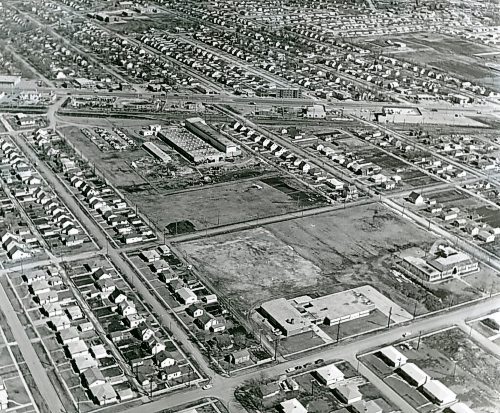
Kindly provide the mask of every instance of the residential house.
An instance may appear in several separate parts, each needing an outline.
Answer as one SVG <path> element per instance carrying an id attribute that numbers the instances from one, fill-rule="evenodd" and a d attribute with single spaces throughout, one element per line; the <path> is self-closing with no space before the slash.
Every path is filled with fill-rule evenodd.
<path id="1" fill-rule="evenodd" d="M 75 357 L 88 355 L 89 353 L 87 344 L 82 340 L 77 340 L 79 341 L 74 341 L 67 344 L 67 349 L 70 356 L 74 359 Z"/>
<path id="2" fill-rule="evenodd" d="M 464 403 L 462 402 L 457 402 L 448 407 L 444 412 L 447 413 L 474 413 L 476 412 Z"/>
<path id="3" fill-rule="evenodd" d="M 406 363 L 408 358 L 401 353 L 395 348 L 392 346 L 387 346 L 380 350 L 378 354 L 387 364 L 393 367 L 400 367 Z"/>
<path id="4" fill-rule="evenodd" d="M 46 279 L 47 277 L 47 273 L 43 271 L 33 271 L 23 274 L 23 276 L 24 281 L 26 281 L 28 285 L 30 285 L 37 281 L 41 281 Z"/>
<path id="5" fill-rule="evenodd" d="M 123 301 L 118 304 L 118 311 L 121 315 L 125 317 L 130 315 L 137 314 L 137 310 L 134 302 L 126 300 Z"/>
<path id="6" fill-rule="evenodd" d="M 441 382 L 433 379 L 434 380 L 429 380 L 425 383 L 423 385 L 421 389 L 423 393 L 427 396 L 429 400 L 438 405 L 442 406 L 450 404 L 456 401 L 456 394 Z"/>
<path id="7" fill-rule="evenodd" d="M 43 312 L 46 316 L 51 317 L 63 315 L 63 310 L 60 303 L 56 302 L 52 303 L 47 303 L 42 306 Z"/>
<path id="8" fill-rule="evenodd" d="M 134 397 L 134 392 L 129 388 L 121 390 L 120 390 L 117 392 L 119 401 L 121 402 L 133 399 Z"/>
<path id="9" fill-rule="evenodd" d="M 43 280 L 34 281 L 30 286 L 30 288 L 32 292 L 32 294 L 37 295 L 44 293 L 47 293 L 51 291 L 51 288 L 48 282 L 49 281 Z"/>
<path id="10" fill-rule="evenodd" d="M 308 410 L 295 398 L 294 398 L 280 403 L 280 407 L 282 412 L 285 413 L 308 413 Z"/>
<path id="11" fill-rule="evenodd" d="M 313 373 L 320 383 L 326 386 L 330 386 L 343 380 L 344 380 L 344 375 L 334 364 L 330 364 L 316 369 Z"/>
<path id="12" fill-rule="evenodd" d="M 195 319 L 194 323 L 201 329 L 206 331 L 210 330 L 211 327 L 217 323 L 216 319 L 211 316 L 207 313 L 205 313 Z"/>
<path id="13" fill-rule="evenodd" d="M 49 321 L 49 322 L 54 330 L 59 332 L 63 330 L 67 329 L 71 327 L 71 324 L 69 318 L 65 315 L 61 315 L 63 316 L 59 316 L 51 317 Z"/>
<path id="14" fill-rule="evenodd" d="M 249 361 L 250 361 L 250 353 L 247 349 L 243 349 L 243 350 L 236 351 L 232 353 L 229 356 L 229 362 L 236 365 L 245 363 Z"/>
<path id="15" fill-rule="evenodd" d="M 70 327 L 68 328 L 63 330 L 59 332 L 58 333 L 59 338 L 60 342 L 64 345 L 67 345 L 72 342 L 76 342 L 80 340 L 80 337 L 78 331 L 76 327 Z"/>
<path id="16" fill-rule="evenodd" d="M 413 204 L 417 206 L 421 206 L 424 205 L 425 201 L 422 195 L 421 194 L 414 191 L 412 191 L 408 197 L 407 200 Z"/>
<path id="17" fill-rule="evenodd" d="M 94 327 L 92 323 L 90 322 L 85 322 L 78 325 L 78 330 L 82 331 L 80 332 L 85 332 L 94 330 Z"/>
<path id="18" fill-rule="evenodd" d="M 116 288 L 116 286 L 112 279 L 108 278 L 104 278 L 97 281 L 96 284 L 97 288 L 103 293 L 107 294 L 108 295 L 112 293 Z"/>
<path id="19" fill-rule="evenodd" d="M 105 384 L 98 385 L 91 388 L 90 391 L 94 402 L 100 406 L 103 406 L 109 404 L 115 403 L 118 401 L 117 394 L 112 386 L 108 383 L 103 383 Z"/>
<path id="20" fill-rule="evenodd" d="M 135 328 L 139 326 L 141 324 L 145 322 L 145 319 L 141 316 L 137 314 L 132 314 L 127 316 L 126 317 L 126 324 L 131 328 Z"/>
<path id="21" fill-rule="evenodd" d="M 383 408 L 378 404 L 376 400 L 371 400 L 367 401 L 361 400 L 360 401 L 354 402 L 351 406 L 352 412 L 355 413 L 383 413 Z"/>
<path id="22" fill-rule="evenodd" d="M 81 374 L 82 373 L 86 370 L 93 367 L 97 367 L 98 365 L 98 361 L 93 358 L 89 355 L 81 355 L 83 356 L 78 356 L 73 359 L 73 361 L 74 367 L 76 372 Z"/>
<path id="23" fill-rule="evenodd" d="M 40 305 L 45 305 L 45 304 L 58 302 L 59 298 L 57 292 L 51 290 L 51 291 L 38 294 L 36 298 Z"/>
<path id="24" fill-rule="evenodd" d="M 178 365 L 176 364 L 169 366 L 164 369 L 165 377 L 166 380 L 173 380 L 177 378 L 181 377 L 182 374 L 180 369 Z"/>
<path id="25" fill-rule="evenodd" d="M 89 351 L 92 357 L 97 360 L 108 357 L 108 353 L 106 349 L 103 344 L 99 344 L 91 346 Z"/>
<path id="26" fill-rule="evenodd" d="M 105 384 L 106 380 L 100 369 L 96 367 L 92 367 L 84 371 L 81 376 L 82 380 L 82 384 L 89 389 L 93 387 Z"/>
<path id="27" fill-rule="evenodd" d="M 203 308 L 195 304 L 193 304 L 186 308 L 186 310 L 187 314 L 194 318 L 198 317 L 202 316 L 204 312 Z"/>
<path id="28" fill-rule="evenodd" d="M 77 305 L 73 305 L 75 306 L 70 306 L 66 308 L 66 311 L 70 320 L 75 321 L 73 320 L 78 320 L 82 318 L 83 318 L 83 314 L 79 306 Z"/>
<path id="29" fill-rule="evenodd" d="M 114 289 L 112 293 L 108 296 L 108 298 L 111 302 L 115 304 L 119 304 L 123 301 L 127 300 L 127 296 L 120 290 L 116 288 Z"/>
<path id="30" fill-rule="evenodd" d="M 144 251 L 141 251 L 140 256 L 140 258 L 144 260 L 145 262 L 152 263 L 160 260 L 162 258 L 161 257 L 160 253 L 155 250 L 148 250 Z"/>
<path id="31" fill-rule="evenodd" d="M 154 336 L 152 336 L 146 341 L 147 345 L 148 348 L 152 355 L 155 355 L 160 352 L 165 350 L 166 347 L 164 343 L 158 338 Z"/>
<path id="32" fill-rule="evenodd" d="M 407 363 L 398 368 L 398 372 L 407 382 L 413 386 L 419 387 L 426 383 L 431 377 L 417 366 L 413 363 Z"/>
<path id="33" fill-rule="evenodd" d="M 165 368 L 173 365 L 177 362 L 176 361 L 168 351 L 162 350 L 155 354 L 155 363 L 161 368 Z"/>
<path id="34" fill-rule="evenodd" d="M 186 287 L 183 287 L 177 291 L 176 290 L 176 294 L 180 302 L 185 305 L 195 304 L 198 300 L 198 299 L 195 293 L 190 289 Z"/>
<path id="35" fill-rule="evenodd" d="M 135 331 L 135 335 L 141 339 L 142 341 L 146 341 L 150 339 L 154 334 L 154 331 L 145 324 L 142 324 L 137 327 Z"/>
<path id="36" fill-rule="evenodd" d="M 348 384 L 346 385 L 340 385 L 335 388 L 334 392 L 339 399 L 344 403 L 349 405 L 358 401 L 362 400 L 362 393 L 359 391 L 357 386 L 353 384 Z"/>

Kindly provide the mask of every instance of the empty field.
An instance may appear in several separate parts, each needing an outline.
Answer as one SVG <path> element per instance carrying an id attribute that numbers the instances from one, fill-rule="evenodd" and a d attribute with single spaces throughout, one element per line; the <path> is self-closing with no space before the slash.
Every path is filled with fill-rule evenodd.
<path id="1" fill-rule="evenodd" d="M 156 222 L 160 228 L 176 222 L 185 221 L 190 222 L 196 230 L 262 218 L 275 215 L 285 214 L 316 203 L 315 195 L 309 194 L 308 190 L 300 188 L 299 184 L 294 181 L 278 179 L 286 182 L 289 191 L 278 186 L 274 178 L 272 184 L 267 184 L 259 180 L 241 182 L 203 188 L 169 195 L 147 194 L 142 193 L 132 194 L 129 197 L 133 203 L 139 205 L 142 211 Z M 178 233 L 182 232 L 179 228 Z"/>
<path id="2" fill-rule="evenodd" d="M 409 312 L 423 313 L 450 305 L 442 298 L 451 295 L 454 303 L 478 297 L 479 293 L 455 280 L 425 289 L 407 279 L 395 276 L 391 270 L 392 260 L 397 251 L 414 246 L 428 249 L 435 240 L 432 235 L 418 228 L 377 204 L 355 207 L 331 213 L 269 225 L 263 228 L 209 238 L 180 245 L 202 274 L 207 275 L 222 292 L 243 309 L 255 307 L 270 299 L 284 296 L 292 297 L 304 294 L 321 295 L 337 292 L 363 285 L 371 285 Z"/>

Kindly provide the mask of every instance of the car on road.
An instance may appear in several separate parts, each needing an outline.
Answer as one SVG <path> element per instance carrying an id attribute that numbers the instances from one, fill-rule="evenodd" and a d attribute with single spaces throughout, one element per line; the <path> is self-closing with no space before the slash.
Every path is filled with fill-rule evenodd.
<path id="1" fill-rule="evenodd" d="M 318 360 L 314 360 L 316 361 L 314 362 L 316 365 L 324 363 L 324 359 L 316 359 Z"/>
<path id="2" fill-rule="evenodd" d="M 405 332 L 402 334 L 402 337 L 406 337 L 411 335 L 411 332 L 407 332 L 409 331 Z"/>
<path id="3" fill-rule="evenodd" d="M 312 365 L 314 363 L 311 362 L 309 362 L 305 364 L 304 363 L 303 368 L 306 368 Z"/>
<path id="4" fill-rule="evenodd" d="M 294 372 L 296 369 L 296 367 L 291 367 L 287 369 L 286 368 L 285 372 L 288 373 Z"/>
<path id="5" fill-rule="evenodd" d="M 202 390 L 208 390 L 212 388 L 214 386 L 211 384 L 207 384 L 203 386 L 202 385 Z"/>

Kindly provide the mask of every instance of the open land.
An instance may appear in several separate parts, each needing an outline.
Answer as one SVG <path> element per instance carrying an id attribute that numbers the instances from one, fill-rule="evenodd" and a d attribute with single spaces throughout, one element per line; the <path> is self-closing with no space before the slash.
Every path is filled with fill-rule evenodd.
<path id="1" fill-rule="evenodd" d="M 263 228 L 241 232 L 237 238 L 232 234 L 218 236 L 208 239 L 181 244 L 182 249 L 202 272 L 212 279 L 219 289 L 242 309 L 253 308 L 268 300 L 284 296 L 288 298 L 304 294 L 313 295 L 333 293 L 368 284 L 374 287 L 412 314 L 416 310 L 417 314 L 438 309 L 446 305 L 440 298 L 452 294 L 456 295 L 455 302 L 467 301 L 480 295 L 467 288 L 457 291 L 455 280 L 430 288 L 431 295 L 409 280 L 399 278 L 391 272 L 391 260 L 398 251 L 415 246 L 430 247 L 435 240 L 423 231 L 377 204 L 356 207 L 328 214 L 269 225 Z"/>

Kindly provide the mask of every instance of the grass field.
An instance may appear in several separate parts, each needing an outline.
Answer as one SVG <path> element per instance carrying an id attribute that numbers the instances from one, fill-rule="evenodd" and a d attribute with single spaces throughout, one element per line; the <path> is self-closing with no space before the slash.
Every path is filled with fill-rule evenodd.
<path id="1" fill-rule="evenodd" d="M 435 240 L 432 236 L 377 204 L 355 207 L 326 214 L 269 225 L 263 228 L 209 238 L 180 245 L 194 264 L 216 284 L 222 293 L 243 309 L 254 307 L 271 298 L 333 293 L 367 284 L 371 285 L 411 313 L 417 308 L 417 313 L 434 309 L 424 298 L 428 295 L 427 291 L 419 291 L 420 296 L 408 297 L 410 288 L 420 288 L 409 282 L 396 279 L 391 271 L 393 253 L 412 246 L 429 247 Z M 444 290 L 441 294 L 446 296 L 454 285 L 435 287 Z M 469 293 L 464 298 L 470 299 Z"/>

